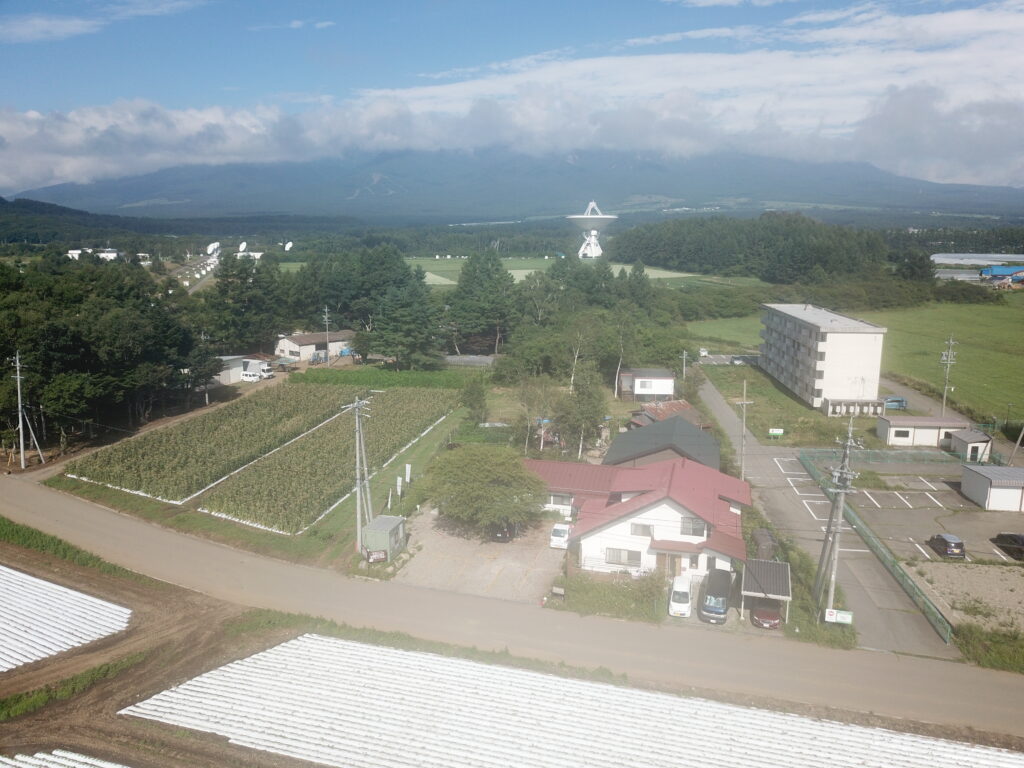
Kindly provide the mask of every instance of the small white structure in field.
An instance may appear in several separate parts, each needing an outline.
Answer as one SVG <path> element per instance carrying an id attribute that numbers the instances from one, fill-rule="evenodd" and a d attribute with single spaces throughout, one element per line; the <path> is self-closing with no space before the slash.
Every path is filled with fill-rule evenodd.
<path id="1" fill-rule="evenodd" d="M 294 335 L 279 338 L 275 350 L 275 355 L 279 357 L 302 361 L 306 361 L 316 358 L 323 360 L 351 354 L 351 343 L 355 336 L 355 331 L 348 329 L 343 329 L 338 331 L 292 334 Z"/>
<path id="2" fill-rule="evenodd" d="M 885 328 L 808 304 L 762 304 L 762 340 L 758 364 L 760 368 L 800 399 L 829 416 L 874 415 L 882 413 L 883 405 L 878 396 L 879 375 Z"/>
<path id="3" fill-rule="evenodd" d="M 599 232 L 618 217 L 614 215 L 603 215 L 595 201 L 591 201 L 584 214 L 565 217 L 581 228 L 585 234 L 584 241 L 578 253 L 579 259 L 598 259 L 603 252 L 599 242 Z"/>
<path id="4" fill-rule="evenodd" d="M 636 402 L 665 401 L 675 399 L 675 376 L 672 371 L 662 368 L 633 368 L 620 371 L 619 378 L 619 388 L 620 396 L 624 399 L 631 399 Z"/>
<path id="5" fill-rule="evenodd" d="M 937 417 L 933 416 L 907 416 L 883 415 L 878 418 L 876 426 L 876 435 L 888 445 L 909 447 L 924 446 L 953 451 L 953 436 L 954 432 L 970 430 L 970 422 L 958 416 Z"/>
<path id="6" fill-rule="evenodd" d="M 962 468 L 961 490 L 966 497 L 984 509 L 990 511 L 1024 512 L 1024 468 L 991 466 L 987 465 L 977 466 L 964 464 Z"/>

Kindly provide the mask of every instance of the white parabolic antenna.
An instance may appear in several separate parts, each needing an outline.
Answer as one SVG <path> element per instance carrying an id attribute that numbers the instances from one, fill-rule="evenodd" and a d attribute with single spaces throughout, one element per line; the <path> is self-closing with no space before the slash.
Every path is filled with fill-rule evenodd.
<path id="1" fill-rule="evenodd" d="M 585 232 L 585 239 L 578 253 L 580 259 L 596 259 L 602 255 L 602 250 L 598 240 L 600 231 L 611 222 L 619 218 L 614 215 L 606 215 L 602 214 L 596 203 L 591 200 L 584 214 L 567 216 L 566 218 L 573 222 Z"/>
<path id="2" fill-rule="evenodd" d="M 284 246 L 284 250 L 287 251 L 285 252 L 290 251 L 293 246 L 293 242 L 292 241 L 288 241 Z"/>
<path id="3" fill-rule="evenodd" d="M 207 254 L 212 255 L 219 250 L 220 246 L 220 241 L 211 243 L 207 247 Z"/>
<path id="4" fill-rule="evenodd" d="M 246 251 L 247 245 L 247 241 L 242 241 L 239 246 L 238 249 L 239 252 L 243 253 Z"/>

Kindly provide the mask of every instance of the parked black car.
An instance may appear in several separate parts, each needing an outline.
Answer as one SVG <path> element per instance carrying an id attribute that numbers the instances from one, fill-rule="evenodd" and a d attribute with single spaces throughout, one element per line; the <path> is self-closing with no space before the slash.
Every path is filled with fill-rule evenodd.
<path id="1" fill-rule="evenodd" d="M 520 529 L 519 524 L 506 521 L 502 523 L 494 525 L 489 529 L 490 537 L 494 541 L 507 543 L 519 535 Z"/>
<path id="2" fill-rule="evenodd" d="M 1008 555 L 1013 558 L 1019 560 L 1024 560 L 1024 534 L 1020 533 L 1004 533 L 997 534 L 991 541 Z"/>
<path id="3" fill-rule="evenodd" d="M 942 533 L 934 535 L 925 542 L 942 557 L 958 559 L 965 559 L 966 555 L 965 543 L 958 537 L 952 534 Z"/>

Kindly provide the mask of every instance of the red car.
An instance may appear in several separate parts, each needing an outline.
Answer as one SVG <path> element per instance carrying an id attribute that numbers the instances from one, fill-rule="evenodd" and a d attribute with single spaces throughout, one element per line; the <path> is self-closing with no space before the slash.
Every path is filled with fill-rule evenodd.
<path id="1" fill-rule="evenodd" d="M 751 623 L 755 626 L 766 629 L 777 629 L 781 627 L 782 620 L 780 611 L 778 601 L 764 598 L 758 598 L 753 602 L 750 612 L 750 617 Z"/>

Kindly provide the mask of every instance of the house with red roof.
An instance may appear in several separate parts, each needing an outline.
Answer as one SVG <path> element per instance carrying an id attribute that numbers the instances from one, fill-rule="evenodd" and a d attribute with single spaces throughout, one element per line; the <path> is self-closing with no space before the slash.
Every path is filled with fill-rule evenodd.
<path id="1" fill-rule="evenodd" d="M 670 576 L 683 575 L 701 577 L 714 569 L 733 570 L 733 561 L 744 561 L 746 552 L 741 529 L 741 507 L 752 503 L 749 484 L 692 460 L 681 458 L 638 467 L 597 465 L 526 459 L 524 464 L 543 479 L 549 490 L 549 508 L 572 509 L 576 518 L 570 538 L 570 549 L 577 553 L 579 566 L 584 570 L 613 573 L 626 571 L 635 575 L 659 569 Z"/>

